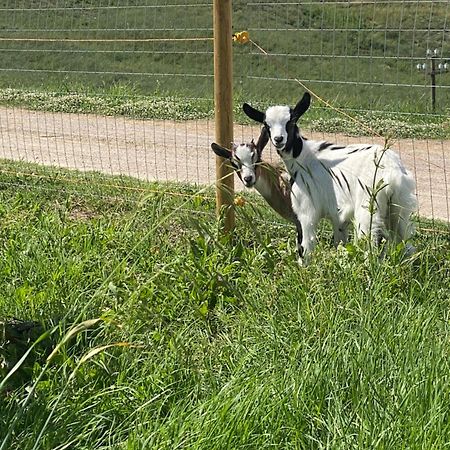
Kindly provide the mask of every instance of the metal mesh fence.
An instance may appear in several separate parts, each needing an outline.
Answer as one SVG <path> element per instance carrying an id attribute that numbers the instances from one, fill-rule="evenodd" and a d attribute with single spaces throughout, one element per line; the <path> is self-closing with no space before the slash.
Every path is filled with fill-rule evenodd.
<path id="1" fill-rule="evenodd" d="M 139 1 L 82 1 L 59 0 L 55 1 L 0 1 L 0 19 L 2 30 L 0 34 L 0 96 L 1 156 L 8 160 L 18 160 L 78 170 L 87 173 L 95 171 L 110 175 L 123 175 L 146 181 L 173 181 L 209 184 L 214 181 L 214 161 L 206 151 L 214 135 L 212 125 L 213 112 L 212 5 L 205 2 L 176 0 L 169 2 Z M 131 181 L 123 177 L 116 182 L 125 185 Z"/>
<path id="2" fill-rule="evenodd" d="M 0 2 L 0 158 L 80 170 L 86 175 L 94 170 L 110 175 L 123 175 L 116 182 L 125 186 L 131 181 L 126 176 L 145 181 L 175 181 L 202 184 L 213 184 L 215 165 L 210 145 L 214 139 L 212 3 L 198 0 L 5 0 Z M 235 46 L 234 62 L 236 123 L 235 141 L 245 141 L 257 136 L 258 127 L 247 124 L 239 110 L 243 100 L 263 108 L 274 103 L 294 104 L 306 87 L 328 103 L 317 100 L 302 125 L 305 136 L 345 143 L 366 141 L 383 143 L 387 136 L 416 178 L 421 216 L 450 222 L 449 192 L 450 86 L 449 2 L 445 0 L 333 1 L 272 2 L 235 0 L 233 6 L 234 31 L 249 30 L 251 43 Z M 19 169 L 31 174 L 33 167 L 24 165 Z M 269 147 L 264 157 L 275 158 Z M 8 170 L 20 170 L 8 164 Z"/>

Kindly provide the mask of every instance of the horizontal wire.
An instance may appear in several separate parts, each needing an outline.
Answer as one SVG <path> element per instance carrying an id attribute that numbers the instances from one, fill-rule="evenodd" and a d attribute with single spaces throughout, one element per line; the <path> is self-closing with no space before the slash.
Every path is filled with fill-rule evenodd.
<path id="1" fill-rule="evenodd" d="M 144 54 L 149 55 L 153 54 L 158 55 L 162 54 L 165 55 L 169 54 L 174 55 L 183 55 L 187 54 L 194 55 L 213 55 L 213 51 L 164 51 L 142 50 L 97 50 L 63 49 L 50 49 L 46 48 L 40 49 L 16 48 L 0 48 L 0 52 L 34 53 L 38 52 L 53 53 L 83 53 L 90 54 L 94 53 L 109 54 Z"/>
<path id="2" fill-rule="evenodd" d="M 324 5 L 337 5 L 350 6 L 375 5 L 384 4 L 389 5 L 393 4 L 410 5 L 431 4 L 447 4 L 449 0 L 327 0 L 320 0 L 320 4 L 318 1 L 294 2 L 268 2 L 264 1 L 258 2 L 247 2 L 247 6 L 298 6 L 313 5 L 317 6 Z"/>
<path id="3" fill-rule="evenodd" d="M 96 186 L 114 188 L 121 190 L 139 192 L 143 194 L 150 193 L 172 195 L 176 197 L 191 197 L 211 201 L 215 200 L 215 196 L 209 196 L 202 194 L 188 193 L 184 193 L 177 191 L 168 191 L 163 188 L 159 190 L 148 188 L 138 188 L 114 184 L 108 184 L 96 182 Z M 0 185 L 5 186 L 13 186 L 20 189 L 27 189 L 31 188 L 49 192 L 54 192 L 55 188 L 38 185 L 27 185 L 25 184 L 0 180 Z M 41 179 L 46 179 L 50 181 L 57 181 L 54 176 L 41 175 L 30 172 L 23 172 L 11 171 L 0 169 L 0 173 L 7 175 L 21 176 L 28 177 L 33 177 Z M 125 202 L 132 202 L 139 204 L 141 199 L 126 198 L 109 195 L 100 195 L 97 193 L 87 192 L 81 194 L 110 201 L 115 201 L 119 199 Z M 292 225 L 286 222 L 282 222 L 277 220 L 271 220 L 254 217 L 255 222 L 262 224 L 269 224 L 291 229 Z M 450 234 L 450 230 L 424 227 L 426 226 L 421 226 L 420 221 L 417 230 L 424 232 L 431 232 L 441 234 Z M 197 209 L 185 208 L 189 211 L 195 214 L 215 217 L 215 211 L 201 211 Z M 83 180 L 77 179 L 63 178 L 62 181 L 77 184 L 81 182 L 92 185 L 92 181 Z M 256 204 L 255 207 L 258 208 L 262 205 Z"/>
<path id="4" fill-rule="evenodd" d="M 97 49 L 93 50 L 67 49 L 58 49 L 42 48 L 38 49 L 26 48 L 0 48 L 0 52 L 13 52 L 32 53 L 36 52 L 59 53 L 85 53 L 89 54 L 93 53 L 112 54 L 169 54 L 178 55 L 182 54 L 203 55 L 212 55 L 214 51 L 177 51 L 169 50 L 165 51 L 143 50 L 109 50 Z M 289 58 L 317 58 L 340 59 L 374 60 L 391 61 L 426 61 L 426 56 L 399 56 L 395 55 L 389 56 L 385 55 L 381 56 L 377 55 L 350 55 L 328 54 L 298 54 L 276 53 L 271 53 L 271 56 Z M 261 56 L 260 53 L 250 53 L 251 56 Z M 442 58 L 443 62 L 447 58 Z"/>
<path id="5" fill-rule="evenodd" d="M 444 116 L 446 117 L 444 114 L 432 113 L 407 112 L 391 111 L 376 109 L 365 109 L 349 108 L 345 108 L 346 111 L 357 112 L 361 113 L 362 112 L 374 113 L 387 114 L 395 114 L 399 116 L 429 117 L 440 118 Z"/>
<path id="6" fill-rule="evenodd" d="M 442 28 L 438 29 L 432 28 L 375 28 L 366 29 L 358 28 L 290 28 L 278 28 L 249 28 L 248 31 L 274 32 L 279 31 L 286 32 L 286 31 L 299 33 L 302 32 L 333 32 L 331 33 L 340 32 L 354 32 L 363 33 L 367 34 L 368 31 L 372 33 L 400 32 L 421 33 L 427 33 L 431 32 L 438 33 L 442 33 Z"/>
<path id="7" fill-rule="evenodd" d="M 100 199 L 111 202 L 117 202 L 119 199 L 122 203 L 131 202 L 137 205 L 143 204 L 141 198 L 123 198 L 123 192 L 118 193 L 118 195 L 108 195 L 90 192 L 86 192 L 80 193 L 76 191 L 79 195 L 88 196 L 96 199 Z M 56 188 L 33 184 L 26 184 L 0 180 L 0 186 L 13 187 L 19 189 L 28 189 L 39 190 L 45 192 L 54 192 Z M 188 207 L 183 207 L 184 210 L 194 214 L 208 216 L 212 218 L 215 217 L 215 211 L 202 211 L 198 209 L 192 209 Z M 189 196 L 214 201 L 214 196 L 208 197 L 193 193 L 189 194 L 187 193 L 182 195 L 189 198 Z M 172 195 L 173 193 L 162 190 L 151 190 L 153 191 L 146 190 L 142 193 L 151 193 Z M 70 192 L 67 188 L 63 188 L 60 192 Z M 180 193 L 174 193 L 177 195 Z"/>
<path id="8" fill-rule="evenodd" d="M 298 2 L 247 2 L 247 6 L 298 6 L 313 5 L 318 6 L 323 5 L 348 6 L 361 6 L 365 5 L 370 6 L 384 4 L 388 5 L 395 4 L 399 4 L 407 6 L 412 5 L 417 6 L 423 4 L 447 4 L 448 0 L 413 0 L 327 0 L 321 0 L 320 3 L 316 1 Z M 196 8 L 213 7 L 213 3 L 203 3 L 193 4 L 186 3 L 182 4 L 146 5 L 131 5 L 119 6 L 115 5 L 101 6 L 83 6 L 47 7 L 43 6 L 26 8 L 13 8 L 1 7 L 0 11 L 10 12 L 63 11 L 84 11 L 107 10 L 149 9 L 180 8 Z"/>
<path id="9" fill-rule="evenodd" d="M 133 28 L 129 27 L 127 28 L 81 28 L 77 29 L 71 28 L 28 28 L 14 29 L 2 28 L 0 32 L 17 33 L 27 33 L 25 32 L 34 33 L 44 32 L 51 33 L 59 33 L 63 32 L 70 33 L 101 32 L 107 33 L 116 32 L 172 32 L 176 31 L 180 32 L 193 31 L 206 31 L 213 32 L 213 28 L 209 27 L 183 28 L 177 28 L 173 27 L 169 28 Z"/>
<path id="10" fill-rule="evenodd" d="M 304 81 L 312 83 L 323 84 L 330 84 L 334 83 L 348 85 L 376 86 L 401 87 L 411 87 L 418 88 L 431 87 L 431 84 L 417 84 L 397 83 L 375 82 L 365 82 L 356 80 L 352 81 L 340 80 L 330 80 L 308 79 L 304 79 Z M 257 76 L 247 76 L 247 78 L 271 81 L 296 81 L 296 78 L 267 77 Z M 444 85 L 439 85 L 439 88 L 448 89 L 450 86 Z"/>
<path id="11" fill-rule="evenodd" d="M 78 29 L 68 28 L 54 28 L 50 29 L 34 28 L 11 29 L 5 28 L 1 29 L 1 32 L 16 33 L 20 33 L 31 32 L 35 33 L 42 32 L 52 33 L 59 32 L 73 33 L 94 32 L 172 32 L 177 31 L 181 32 L 188 31 L 206 31 L 213 32 L 213 28 L 209 27 L 185 28 L 175 28 L 170 28 L 83 28 Z M 351 32 L 358 33 L 377 32 L 381 33 L 390 32 L 428 33 L 431 32 L 438 33 L 442 33 L 442 28 L 372 28 L 368 29 L 356 28 L 323 28 L 325 27 L 317 28 L 308 27 L 296 28 L 284 28 L 280 27 L 266 28 L 248 27 L 248 31 L 272 32 L 281 31 L 286 32 L 286 31 L 298 33 L 311 32 Z"/>
<path id="12" fill-rule="evenodd" d="M 413 55 L 409 56 L 391 55 L 356 55 L 324 54 L 305 54 L 297 53 L 299 54 L 291 53 L 270 53 L 271 56 L 289 58 L 313 58 L 348 59 L 379 60 L 383 60 L 420 61 L 426 61 L 429 59 L 426 55 L 422 56 L 417 56 Z M 257 52 L 253 53 L 249 53 L 252 55 L 259 56 L 264 56 Z M 439 60 L 444 60 L 447 58 L 436 58 Z"/>
<path id="13" fill-rule="evenodd" d="M 183 77 L 194 78 L 213 78 L 214 74 L 195 74 L 183 72 L 183 73 L 165 73 L 137 72 L 111 71 L 93 71 L 53 69 L 35 69 L 13 68 L 0 68 L 0 72 L 33 73 L 50 73 L 57 74 L 61 73 L 68 74 L 99 75 L 117 75 L 140 76 L 152 77 L 157 76 Z M 351 81 L 341 80 L 336 80 L 304 79 L 305 82 L 321 84 L 332 84 L 351 85 L 374 86 L 400 87 L 409 88 L 427 88 L 433 85 L 426 83 L 422 84 L 404 83 L 367 82 L 356 80 Z M 274 77 L 252 76 L 248 75 L 247 78 L 251 79 L 271 81 L 296 81 L 295 78 Z M 439 89 L 450 89 L 450 85 L 446 85 L 440 84 Z"/>
<path id="14" fill-rule="evenodd" d="M 161 76 L 196 78 L 213 78 L 214 74 L 195 74 L 183 72 L 183 73 L 130 72 L 118 71 L 93 71 L 53 69 L 35 69 L 13 68 L 0 68 L 0 72 L 33 73 L 50 73 L 57 74 L 61 73 L 68 74 L 99 75 L 117 75 L 140 76 L 152 77 Z M 352 81 L 337 80 L 303 79 L 306 82 L 321 84 L 332 84 L 332 83 L 348 85 L 379 86 L 415 88 L 425 88 L 432 86 L 429 84 L 418 84 L 370 82 L 365 82 L 356 80 Z M 252 79 L 271 81 L 296 81 L 295 78 L 270 77 L 254 76 L 247 76 L 247 78 Z M 439 87 L 443 89 L 449 89 L 450 85 L 440 85 Z"/>
<path id="15" fill-rule="evenodd" d="M 1 7 L 0 11 L 10 12 L 63 11 L 84 11 L 107 10 L 149 9 L 180 8 L 196 8 L 213 7 L 213 3 L 203 3 L 193 4 L 185 3 L 182 4 L 146 5 L 133 5 L 119 6 L 115 5 L 101 6 L 78 6 L 56 7 L 45 7 L 45 6 L 25 8 L 13 8 Z M 418 0 L 370 0 L 321 0 L 320 3 L 311 1 L 305 2 L 267 2 L 263 1 L 259 2 L 247 2 L 247 6 L 297 6 L 314 5 L 318 6 L 322 5 L 349 6 L 361 6 L 365 5 L 369 6 L 382 4 L 391 5 L 391 4 L 412 5 L 416 6 L 422 4 L 447 4 L 449 0 L 420 0 L 420 4 Z"/>
<path id="16" fill-rule="evenodd" d="M 142 76 L 167 76 L 203 78 L 213 78 L 214 74 L 190 74 L 185 72 L 181 73 L 161 73 L 139 72 L 106 71 L 94 71 L 72 70 L 65 70 L 61 69 L 57 70 L 53 69 L 36 69 L 0 68 L 0 72 L 34 73 L 56 73 L 73 74 L 96 75 L 119 75 Z"/>
<path id="17" fill-rule="evenodd" d="M 190 4 L 186 3 L 184 4 L 175 4 L 153 5 L 137 5 L 115 6 L 78 6 L 56 7 L 42 7 L 42 6 L 38 8 L 34 7 L 26 8 L 8 8 L 4 7 L 0 8 L 0 11 L 4 11 L 7 12 L 11 11 L 16 12 L 23 12 L 28 11 L 32 12 L 39 11 L 70 11 L 74 10 L 79 11 L 106 10 L 152 9 L 174 8 L 179 7 L 213 7 L 212 3 L 194 4 Z"/>
<path id="18" fill-rule="evenodd" d="M 48 180 L 53 182 L 56 181 L 62 181 L 77 184 L 84 184 L 92 186 L 93 180 L 86 179 L 87 177 L 80 176 L 74 178 L 58 175 L 60 176 L 40 174 L 32 172 L 27 172 L 15 171 L 4 169 L 0 169 L 0 174 L 19 176 L 42 179 Z M 95 180 L 95 186 L 106 188 L 111 188 L 132 191 L 146 193 L 165 193 L 176 196 L 188 197 L 194 194 L 190 193 L 185 193 L 177 191 L 171 191 L 163 189 L 163 188 L 159 190 L 150 188 L 142 188 L 122 185 L 114 183 L 103 183 Z M 200 195 L 197 198 L 208 199 L 214 199 L 214 196 Z"/>
<path id="19" fill-rule="evenodd" d="M 58 42 L 62 43 L 85 42 L 103 43 L 120 42 L 168 42 L 172 41 L 176 42 L 185 41 L 187 42 L 192 41 L 212 41 L 214 37 L 203 37 L 181 38 L 85 38 L 81 39 L 67 38 L 18 38 L 0 37 L 0 41 L 9 42 Z M 46 30 L 49 31 L 58 31 L 56 30 Z M 91 30 L 83 30 L 86 31 L 93 31 Z"/>

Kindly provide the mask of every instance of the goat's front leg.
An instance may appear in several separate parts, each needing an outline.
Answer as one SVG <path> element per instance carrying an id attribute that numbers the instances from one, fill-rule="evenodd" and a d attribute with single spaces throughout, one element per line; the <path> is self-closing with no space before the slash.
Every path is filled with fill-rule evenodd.
<path id="1" fill-rule="evenodd" d="M 303 253 L 304 253 L 302 245 L 303 238 L 303 234 L 301 224 L 297 217 L 295 221 L 297 233 L 297 249 L 299 257 L 299 264 L 302 265 L 301 261 L 303 260 Z"/>
<path id="2" fill-rule="evenodd" d="M 300 220 L 300 231 L 297 225 L 297 245 L 299 257 L 298 262 L 300 266 L 306 266 L 309 264 L 311 252 L 312 252 L 316 244 L 316 224 L 309 221 L 304 221 Z"/>
<path id="3" fill-rule="evenodd" d="M 296 184 L 293 184 L 291 192 L 291 200 L 293 209 L 296 217 L 297 237 L 297 246 L 299 258 L 298 262 L 300 266 L 305 266 L 309 263 L 310 255 L 316 243 L 316 227 L 319 219 L 318 219 L 316 211 L 311 201 Z"/>

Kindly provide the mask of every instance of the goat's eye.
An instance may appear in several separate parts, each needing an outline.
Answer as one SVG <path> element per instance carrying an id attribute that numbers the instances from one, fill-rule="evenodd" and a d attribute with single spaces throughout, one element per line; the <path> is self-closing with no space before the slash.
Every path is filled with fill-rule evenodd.
<path id="1" fill-rule="evenodd" d="M 289 131 L 289 129 L 295 126 L 296 122 L 293 120 L 289 120 L 286 124 L 286 131 Z"/>

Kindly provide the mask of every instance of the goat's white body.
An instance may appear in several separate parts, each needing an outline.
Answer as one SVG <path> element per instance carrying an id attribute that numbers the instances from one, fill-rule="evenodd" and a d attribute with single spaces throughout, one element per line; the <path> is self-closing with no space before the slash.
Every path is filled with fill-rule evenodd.
<path id="1" fill-rule="evenodd" d="M 334 145 L 325 141 L 310 141 L 301 137 L 297 122 L 310 106 L 311 96 L 307 91 L 294 108 L 279 105 L 270 107 L 263 113 L 247 104 L 242 105 L 244 112 L 252 119 L 264 124 L 259 141 L 263 141 L 269 138 L 284 162 L 292 180 L 291 197 L 292 208 L 296 216 L 297 240 L 300 262 L 307 258 L 315 245 L 317 224 L 321 218 L 329 218 L 333 224 L 334 240 L 336 245 L 347 240 L 347 230 L 350 222 L 354 222 L 357 236 L 369 235 L 377 246 L 383 238 L 398 242 L 410 238 L 414 230 L 410 217 L 412 212 L 416 210 L 415 183 L 413 178 L 403 166 L 398 156 L 394 151 L 375 145 L 350 145 L 345 147 Z"/>
<path id="2" fill-rule="evenodd" d="M 414 228 L 410 220 L 411 213 L 416 209 L 415 184 L 412 177 L 403 166 L 397 154 L 391 150 L 375 145 L 350 145 L 343 148 L 326 143 L 302 139 L 303 145 L 300 155 L 293 159 L 290 154 L 282 154 L 287 169 L 294 181 L 291 190 L 292 207 L 301 225 L 303 232 L 302 246 L 305 258 L 315 246 L 317 224 L 321 218 L 329 218 L 333 224 L 335 244 L 347 241 L 347 226 L 354 220 L 357 236 L 370 235 L 377 244 L 382 237 L 398 242 L 408 239 L 412 235 Z"/>

